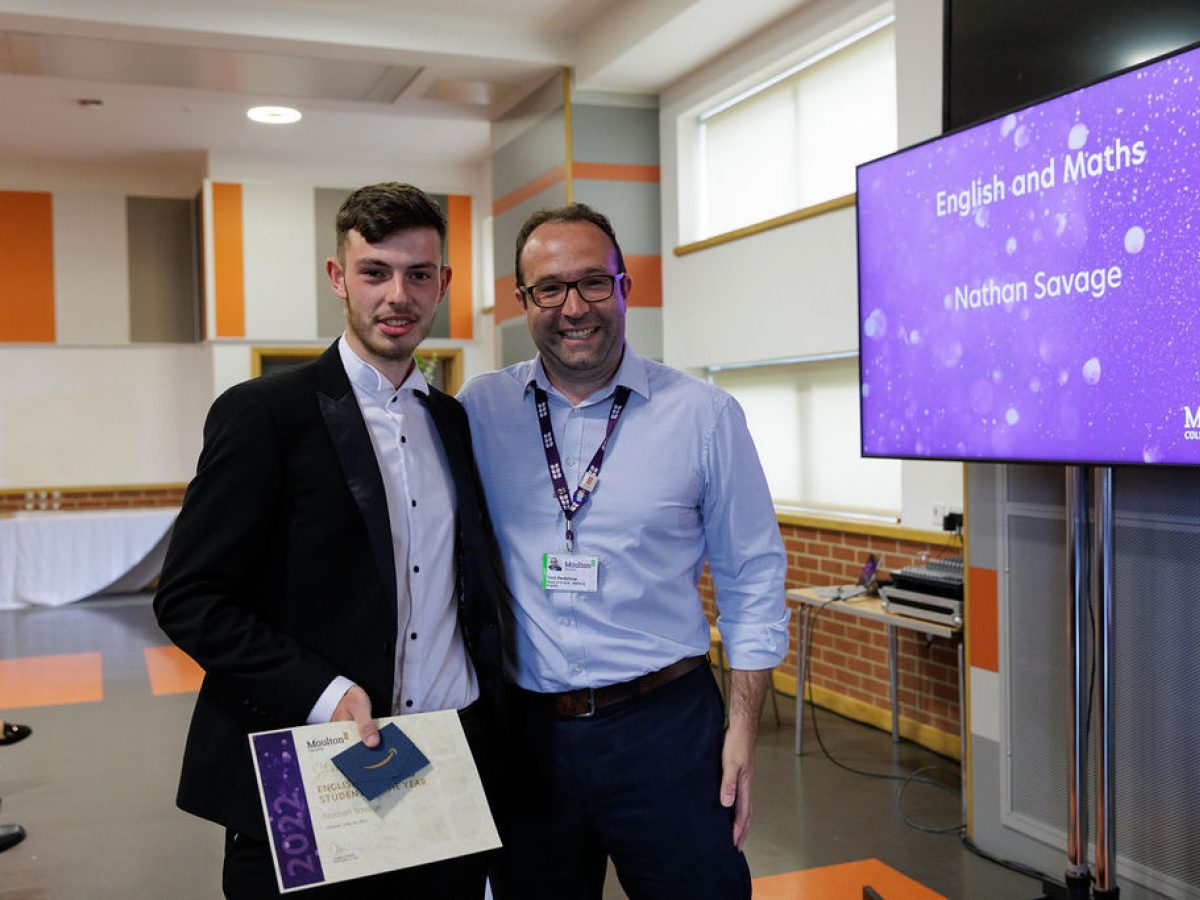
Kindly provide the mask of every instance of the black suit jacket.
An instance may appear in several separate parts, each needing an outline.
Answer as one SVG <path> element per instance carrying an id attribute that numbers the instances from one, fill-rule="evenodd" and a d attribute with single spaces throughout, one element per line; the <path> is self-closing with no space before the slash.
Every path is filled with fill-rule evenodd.
<path id="1" fill-rule="evenodd" d="M 235 386 L 215 400 L 205 424 L 203 449 L 173 533 L 153 607 L 163 630 L 205 670 L 186 745 L 177 802 L 182 809 L 261 839 L 266 837 L 246 734 L 301 724 L 333 677 L 343 674 L 367 690 L 375 717 L 391 715 L 397 618 L 393 546 L 382 478 L 367 429 L 335 344 L 314 362 Z M 457 492 L 457 595 L 459 624 L 479 679 L 484 707 L 497 716 L 501 700 L 500 606 L 508 597 L 473 457 L 466 414 L 456 400 L 432 388 L 426 403 L 443 446 Z"/>

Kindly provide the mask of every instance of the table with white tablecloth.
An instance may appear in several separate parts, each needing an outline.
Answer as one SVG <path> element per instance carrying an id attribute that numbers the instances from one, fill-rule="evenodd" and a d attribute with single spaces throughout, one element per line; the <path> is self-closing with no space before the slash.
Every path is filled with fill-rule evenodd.
<path id="1" fill-rule="evenodd" d="M 132 592 L 146 588 L 160 573 L 172 525 L 180 510 L 176 507 L 96 510 L 19 512 L 0 520 L 0 610 L 34 606 L 59 606 L 100 594 Z"/>

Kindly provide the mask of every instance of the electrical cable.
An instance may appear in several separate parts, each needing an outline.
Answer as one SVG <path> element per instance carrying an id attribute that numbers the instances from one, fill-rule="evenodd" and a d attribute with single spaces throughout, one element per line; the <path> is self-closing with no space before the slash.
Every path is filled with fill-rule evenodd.
<path id="1" fill-rule="evenodd" d="M 811 696 L 812 687 L 811 678 L 811 651 L 815 623 L 820 614 L 838 598 L 830 598 L 809 614 L 808 626 L 806 635 L 805 670 L 803 674 L 804 682 L 808 687 L 810 719 L 817 742 L 826 758 L 833 764 L 846 771 L 867 777 L 905 782 L 910 780 L 910 776 L 892 773 L 874 772 L 856 768 L 837 760 L 828 749 L 821 736 L 815 713 L 816 705 Z M 927 779 L 912 779 L 917 783 L 921 783 L 944 787 L 942 783 Z"/>
<path id="2" fill-rule="evenodd" d="M 918 778 L 922 773 L 935 771 L 952 772 L 948 767 L 937 765 L 919 767 L 904 780 L 897 792 L 897 807 L 901 820 L 909 827 L 921 832 L 933 834 L 961 833 L 965 827 L 963 823 L 947 826 L 927 826 L 912 820 L 905 814 L 903 807 L 904 794 L 911 783 L 921 783 L 936 786 L 954 796 L 960 796 L 960 791 L 954 787 L 943 782 L 922 779 Z"/>
<path id="3" fill-rule="evenodd" d="M 903 794 L 911 784 L 923 784 L 935 787 L 956 795 L 960 792 L 943 782 L 924 777 L 922 773 L 934 770 L 950 771 L 945 767 L 936 765 L 922 767 L 907 775 L 868 771 L 845 764 L 833 756 L 821 737 L 816 715 L 816 704 L 812 695 L 813 687 L 811 679 L 812 644 L 816 620 L 827 607 L 839 598 L 834 597 L 809 610 L 806 632 L 803 637 L 805 651 L 803 672 L 801 673 L 800 690 L 806 692 L 813 732 L 824 756 L 834 765 L 853 774 L 884 780 L 901 781 L 897 794 L 898 810 L 902 820 L 907 826 L 926 833 L 958 833 L 965 848 L 979 857 L 1022 875 L 1045 882 L 1052 880 L 1049 876 L 1034 868 L 1021 863 L 996 857 L 974 844 L 967 835 L 965 822 L 945 827 L 924 826 L 909 819 L 903 810 Z"/>
<path id="4" fill-rule="evenodd" d="M 1031 878 L 1038 879 L 1044 882 L 1055 882 L 1051 877 L 1035 868 L 1019 862 L 998 857 L 984 850 L 974 843 L 964 832 L 960 836 L 961 842 L 968 851 L 981 858 Z"/>

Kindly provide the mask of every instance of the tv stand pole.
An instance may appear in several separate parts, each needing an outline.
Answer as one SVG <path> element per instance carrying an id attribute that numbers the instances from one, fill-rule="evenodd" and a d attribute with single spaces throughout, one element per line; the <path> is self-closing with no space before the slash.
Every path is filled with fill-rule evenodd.
<path id="1" fill-rule="evenodd" d="M 1065 877 L 1068 900 L 1117 900 L 1114 786 L 1114 742 L 1113 691 L 1115 678 L 1113 612 L 1114 515 L 1112 467 L 1096 467 L 1090 472 L 1079 466 L 1068 466 L 1066 474 L 1068 570 L 1068 633 L 1070 672 L 1068 722 L 1070 733 L 1068 765 L 1068 866 Z M 1095 624 L 1092 649 L 1096 675 L 1097 734 L 1096 739 L 1096 832 L 1095 840 L 1096 886 L 1091 890 L 1092 875 L 1087 860 L 1088 816 L 1087 812 L 1088 674 L 1088 612 L 1090 599 L 1095 601 Z M 1090 519 L 1089 489 L 1095 487 L 1095 517 Z"/>
<path id="2" fill-rule="evenodd" d="M 1096 885 L 1092 895 L 1097 900 L 1118 900 L 1119 888 L 1116 882 L 1115 797 L 1114 779 L 1115 733 L 1113 710 L 1115 677 L 1113 607 L 1114 520 L 1113 487 L 1113 471 L 1111 467 L 1097 467 L 1094 471 L 1096 491 L 1096 513 L 1094 539 L 1095 549 L 1093 575 L 1096 594 L 1095 656 L 1097 711 L 1098 721 L 1096 763 L 1096 836 L 1095 841 Z"/>
<path id="3" fill-rule="evenodd" d="M 1068 564 L 1068 642 L 1069 680 L 1068 726 L 1070 737 L 1068 753 L 1068 807 L 1067 840 L 1068 867 L 1065 874 L 1068 900 L 1085 900 L 1089 899 L 1091 877 L 1087 857 L 1088 822 L 1087 807 L 1087 743 L 1086 726 L 1088 710 L 1087 669 L 1088 641 L 1088 599 L 1090 583 L 1089 547 L 1089 480 L 1087 470 L 1079 466 L 1068 466 L 1066 470 L 1066 521 Z"/>

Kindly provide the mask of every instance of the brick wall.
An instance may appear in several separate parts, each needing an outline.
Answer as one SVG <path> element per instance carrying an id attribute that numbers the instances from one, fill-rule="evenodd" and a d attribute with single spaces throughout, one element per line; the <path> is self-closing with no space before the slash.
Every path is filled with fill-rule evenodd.
<path id="1" fill-rule="evenodd" d="M 835 613 L 818 614 L 814 624 L 809 676 L 819 703 L 861 720 L 879 724 L 884 717 L 860 714 L 862 705 L 885 713 L 890 727 L 890 702 L 886 626 Z M 875 553 L 882 573 L 920 561 L 922 553 L 931 557 L 962 553 L 961 549 L 936 543 L 862 532 L 890 530 L 847 525 L 849 532 L 830 527 L 780 522 L 788 559 L 787 588 L 853 583 L 870 553 Z M 898 631 L 898 691 L 900 715 L 923 730 L 932 729 L 944 738 L 933 742 L 934 748 L 957 756 L 960 712 L 958 695 L 957 650 L 952 640 L 937 638 L 930 639 L 903 629 Z M 788 600 L 792 615 L 792 631 L 788 654 L 776 671 L 778 686 L 796 688 L 798 603 Z M 706 571 L 701 583 L 701 592 L 710 621 L 716 621 L 712 584 Z"/>
<path id="2" fill-rule="evenodd" d="M 177 506 L 181 504 L 186 484 L 157 484 L 147 485 L 100 487 L 56 487 L 50 486 L 0 490 L 0 514 L 31 510 L 71 510 L 146 507 Z"/>

